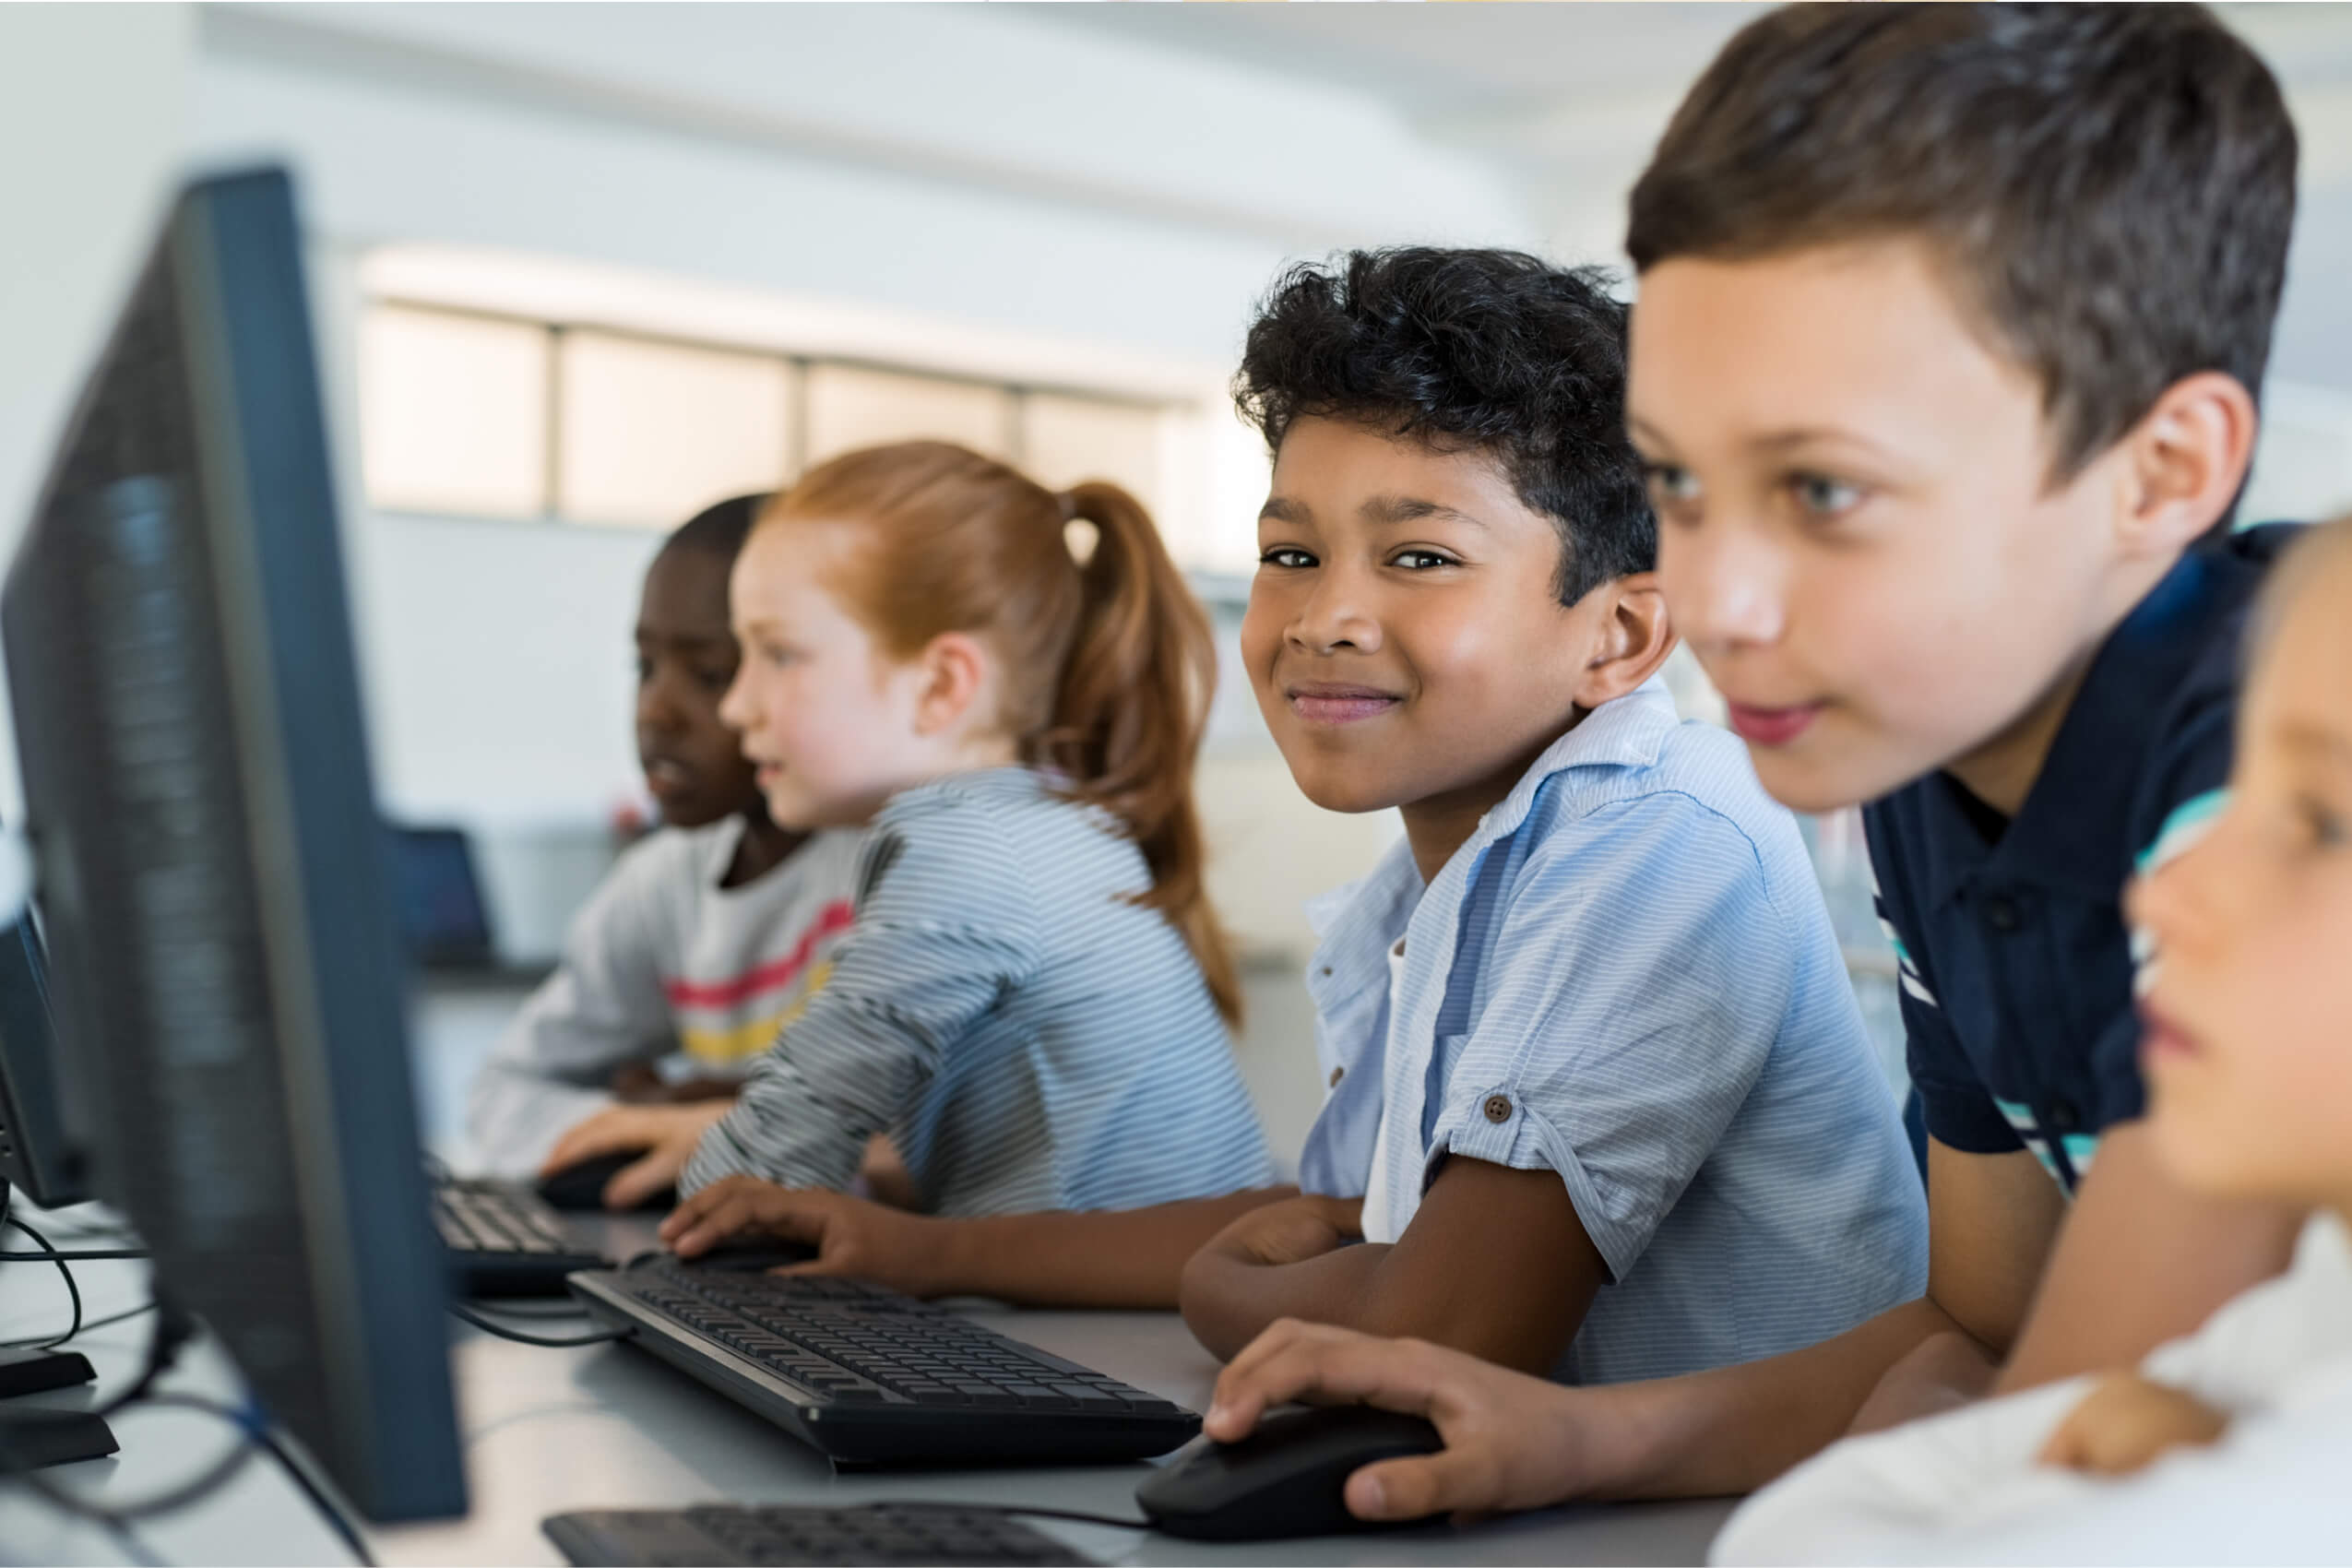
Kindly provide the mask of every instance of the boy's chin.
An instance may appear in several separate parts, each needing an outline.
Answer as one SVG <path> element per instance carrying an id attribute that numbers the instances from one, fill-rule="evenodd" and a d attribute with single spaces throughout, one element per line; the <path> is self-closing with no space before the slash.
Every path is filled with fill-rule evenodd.
<path id="1" fill-rule="evenodd" d="M 1849 750 L 1776 748 L 1748 742 L 1748 751 L 1758 779 L 1767 793 L 1793 813 L 1818 815 L 1866 804 L 1887 795 L 1932 770 L 1883 758 L 1859 756 Z"/>
<path id="2" fill-rule="evenodd" d="M 1396 790 L 1384 787 L 1381 780 L 1366 780 L 1360 774 L 1349 775 L 1344 768 L 1304 775 L 1293 766 L 1292 778 L 1309 802 L 1323 810 L 1343 814 L 1364 814 L 1393 809 L 1405 802 Z"/>

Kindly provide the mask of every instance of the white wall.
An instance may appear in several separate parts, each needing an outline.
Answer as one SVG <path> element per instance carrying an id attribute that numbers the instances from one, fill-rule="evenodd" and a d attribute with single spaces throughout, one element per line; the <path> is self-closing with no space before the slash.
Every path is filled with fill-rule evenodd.
<path id="1" fill-rule="evenodd" d="M 1001 7 L 469 6 L 208 6 L 201 17 L 193 139 L 208 160 L 286 159 L 302 181 L 351 534 L 350 545 L 377 768 L 394 811 L 491 825 L 598 822 L 637 785 L 628 737 L 628 623 L 650 537 L 376 515 L 356 504 L 350 365 L 359 261 L 372 246 L 406 242 L 489 247 L 952 318 L 983 327 L 1223 366 L 1232 362 L 1251 303 L 1286 258 L 1399 239 L 1529 244 L 1537 226 L 1497 173 L 1474 157 L 1438 150 L 1371 98 L 1146 46 L 1074 34 Z M 1364 846 L 1394 829 L 1313 814 L 1258 756 L 1211 778 L 1209 814 L 1229 825 L 1221 899 L 1257 944 L 1299 945 L 1298 897 L 1361 869 Z M 1243 845 L 1284 844 L 1283 870 Z"/>
<path id="2" fill-rule="evenodd" d="M 0 6 L 0 195 L 6 225 L 0 292 L 0 561 L 12 553 L 80 385 L 157 222 L 184 129 L 195 33 L 191 7 L 178 5 L 112 6 L 18 5 Z M 10 724 L 0 704 L 0 815 L 18 820 L 22 799 Z"/>

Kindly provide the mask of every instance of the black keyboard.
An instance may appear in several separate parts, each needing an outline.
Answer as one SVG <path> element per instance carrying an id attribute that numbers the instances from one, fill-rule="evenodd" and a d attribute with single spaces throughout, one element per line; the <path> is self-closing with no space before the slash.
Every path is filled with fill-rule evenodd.
<path id="1" fill-rule="evenodd" d="M 711 1506 L 666 1511 L 587 1512 L 555 1515 L 543 1522 L 542 1530 L 572 1564 L 617 1568 L 754 1564 L 930 1565 L 934 1564 L 1087 1564 L 1090 1561 L 1029 1526 L 985 1509 L 930 1504 L 883 1503 L 853 1507 Z"/>
<path id="2" fill-rule="evenodd" d="M 630 1342 L 672 1363 L 844 1464 L 1117 1463 L 1166 1454 L 1197 1433 L 1198 1417 L 1180 1406 L 1000 1334 L 947 1309 L 856 1281 L 696 1270 L 665 1258 L 624 1270 L 576 1275 L 569 1286 L 599 1319 L 636 1330 Z"/>
<path id="3" fill-rule="evenodd" d="M 432 1179 L 434 1219 L 450 1263 L 454 1288 L 460 1295 L 487 1297 L 563 1295 L 566 1277 L 576 1271 L 607 1267 L 611 1260 L 585 1247 L 566 1231 L 561 1217 L 529 1190 L 511 1182 L 436 1176 Z"/>

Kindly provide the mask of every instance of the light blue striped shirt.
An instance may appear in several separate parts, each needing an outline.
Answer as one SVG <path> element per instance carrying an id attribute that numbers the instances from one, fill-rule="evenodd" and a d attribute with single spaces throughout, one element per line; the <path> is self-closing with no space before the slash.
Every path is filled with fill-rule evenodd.
<path id="1" fill-rule="evenodd" d="M 1060 799 L 1043 776 L 1007 766 L 956 775 L 897 795 L 873 821 L 859 881 L 856 923 L 836 951 L 832 976 L 752 1071 L 735 1108 L 707 1133 L 683 1174 L 683 1192 L 741 1171 L 794 1187 L 845 1188 L 856 1174 L 870 1134 L 890 1134 L 929 1211 L 950 1216 L 1134 1207 L 1270 1184 L 1275 1178 L 1263 1134 L 1204 977 L 1181 935 L 1161 913 L 1133 901 L 1151 885 L 1142 853 L 1103 813 Z"/>
<path id="2" fill-rule="evenodd" d="M 1323 943 L 1309 970 L 1324 1075 L 1334 1087 L 1301 1155 L 1303 1187 L 1353 1197 L 1379 1182 L 1400 1229 L 1448 1154 L 1557 1173 L 1610 1273 L 1555 1376 L 1582 1384 L 1671 1375 L 1794 1349 L 1835 1335 L 1922 1292 L 1927 1263 L 1925 1200 L 1883 1076 L 1874 1061 L 1795 821 L 1762 792 L 1741 743 L 1713 727 L 1680 722 L 1661 682 L 1600 707 L 1554 743 L 1424 889 L 1408 845 L 1399 844 L 1369 877 L 1311 908 Z M 1372 1158 L 1384 1105 L 1391 1118 L 1384 1169 Z M 1389 953 L 1406 941 L 1392 1016 Z"/>

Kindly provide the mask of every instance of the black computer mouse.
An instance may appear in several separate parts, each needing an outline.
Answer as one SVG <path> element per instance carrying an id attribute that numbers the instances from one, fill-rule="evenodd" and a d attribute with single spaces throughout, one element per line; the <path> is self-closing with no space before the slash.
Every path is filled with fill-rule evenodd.
<path id="1" fill-rule="evenodd" d="M 540 1179 L 536 1187 L 537 1194 L 551 1206 L 563 1211 L 604 1211 L 603 1191 L 612 1177 L 642 1157 L 635 1153 L 618 1153 L 589 1158 L 558 1170 Z M 666 1210 L 676 1206 L 675 1188 L 664 1188 L 635 1206 L 636 1211 Z"/>
<path id="2" fill-rule="evenodd" d="M 768 1236 L 746 1236 L 737 1241 L 723 1241 L 695 1257 L 678 1260 L 687 1267 L 729 1272 L 765 1272 L 771 1269 L 813 1261 L 820 1254 L 817 1246 Z"/>
<path id="3" fill-rule="evenodd" d="M 1425 1419 L 1360 1406 L 1290 1409 L 1265 1416 L 1251 1435 L 1232 1444 L 1205 1443 L 1170 1462 L 1137 1488 L 1136 1503 L 1157 1529 L 1171 1535 L 1200 1539 L 1252 1540 L 1346 1533 L 1388 1526 L 1352 1516 L 1344 1503 L 1344 1482 L 1357 1468 L 1380 1460 L 1434 1453 L 1444 1446 L 1435 1428 Z"/>

